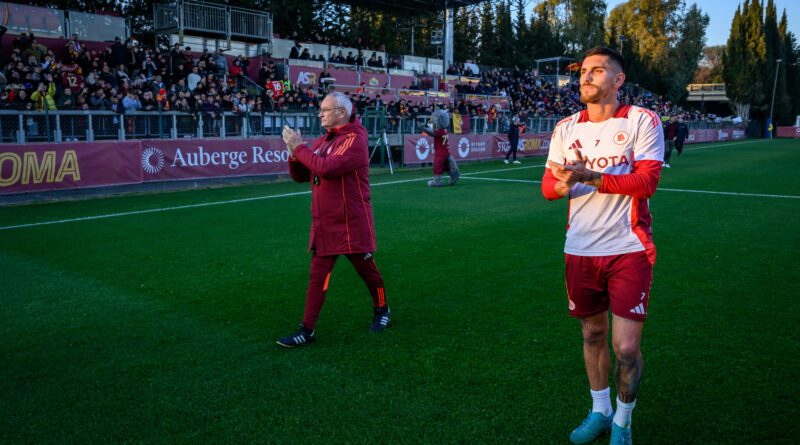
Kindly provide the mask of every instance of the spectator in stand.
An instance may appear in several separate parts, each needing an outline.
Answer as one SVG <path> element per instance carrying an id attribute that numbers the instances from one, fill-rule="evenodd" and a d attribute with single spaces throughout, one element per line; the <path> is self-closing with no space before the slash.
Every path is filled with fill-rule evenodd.
<path id="1" fill-rule="evenodd" d="M 121 37 L 115 37 L 114 42 L 110 47 L 110 59 L 109 61 L 111 65 L 117 67 L 126 63 L 126 47 L 121 41 Z"/>
<path id="2" fill-rule="evenodd" d="M 205 75 L 219 75 L 219 71 L 216 63 L 216 59 L 212 58 L 206 61 L 205 66 Z"/>
<path id="3" fill-rule="evenodd" d="M 73 33 L 71 37 L 66 44 L 65 47 L 67 51 L 74 60 L 76 60 L 84 54 L 85 50 L 83 45 L 79 42 L 77 34 Z"/>
<path id="4" fill-rule="evenodd" d="M 194 91 L 202 79 L 199 73 L 199 68 L 196 66 L 192 68 L 192 72 L 187 76 L 187 86 L 190 91 Z"/>
<path id="5" fill-rule="evenodd" d="M 356 64 L 356 60 L 354 56 L 353 55 L 352 51 L 349 51 L 344 63 L 352 65 L 354 65 Z"/>
<path id="6" fill-rule="evenodd" d="M 129 73 L 133 73 L 134 71 L 139 69 L 141 64 L 143 61 L 142 55 L 138 40 L 136 40 L 135 36 L 131 36 L 126 39 L 125 45 L 126 49 L 126 64 Z"/>
<path id="7" fill-rule="evenodd" d="M 158 111 L 158 104 L 152 92 L 153 91 L 144 91 L 141 97 L 140 104 L 141 102 L 141 111 Z"/>
<path id="8" fill-rule="evenodd" d="M 215 67 L 212 65 L 210 68 L 211 72 L 218 75 L 223 76 L 228 73 L 228 65 L 226 57 L 224 54 L 224 48 L 218 48 L 215 53 L 212 59 L 208 60 L 214 63 Z"/>
<path id="9" fill-rule="evenodd" d="M 290 59 L 299 59 L 303 48 L 302 47 L 299 42 L 295 41 L 295 45 L 291 48 L 289 56 Z"/>
<path id="10" fill-rule="evenodd" d="M 181 46 L 180 42 L 176 42 L 173 47 L 170 51 L 170 58 L 169 62 L 170 70 L 170 79 L 173 80 L 183 78 L 185 74 L 184 72 L 185 68 L 185 58 L 186 58 L 184 49 Z"/>
<path id="11" fill-rule="evenodd" d="M 250 63 L 249 59 L 240 54 L 235 60 L 239 62 L 239 65 L 241 69 L 242 73 L 243 76 L 247 77 L 247 70 Z"/>
<path id="12" fill-rule="evenodd" d="M 141 65 L 141 72 L 144 73 L 145 77 L 149 79 L 153 77 L 158 72 L 158 68 L 156 64 L 153 60 L 151 56 L 147 55 Z"/>
<path id="13" fill-rule="evenodd" d="M 30 36 L 30 45 L 27 49 L 23 51 L 23 54 L 34 58 L 36 64 L 40 64 L 49 50 L 46 47 L 36 40 L 32 33 Z"/>
<path id="14" fill-rule="evenodd" d="M 12 47 L 20 53 L 26 50 L 31 44 L 31 40 L 34 34 L 29 35 L 25 32 L 21 32 L 12 42 Z"/>
<path id="15" fill-rule="evenodd" d="M 35 105 L 35 110 L 40 111 L 48 110 L 53 111 L 57 110 L 55 98 L 56 88 L 55 84 L 52 80 L 52 75 L 48 74 L 47 77 L 47 83 L 43 82 L 39 84 L 37 90 L 31 95 L 31 99 Z"/>
<path id="16" fill-rule="evenodd" d="M 367 65 L 369 67 L 378 67 L 378 64 L 377 57 L 375 52 L 373 52 L 369 59 L 368 58 Z"/>
<path id="17" fill-rule="evenodd" d="M 242 85 L 242 81 L 243 73 L 240 60 L 239 59 L 235 59 L 230 69 L 230 77 L 233 81 L 236 88 L 240 88 Z"/>
<path id="18" fill-rule="evenodd" d="M 61 94 L 56 101 L 56 108 L 60 110 L 69 110 L 75 108 L 75 102 L 73 94 L 71 89 L 67 88 L 68 89 L 63 89 Z"/>
<path id="19" fill-rule="evenodd" d="M 311 55 L 308 49 L 309 48 L 304 48 L 302 52 L 299 57 L 299 59 L 303 60 L 307 60 L 311 59 Z"/>
<path id="20" fill-rule="evenodd" d="M 124 83 L 129 83 L 131 79 L 127 68 L 125 64 L 120 64 L 117 68 L 115 73 L 116 79 L 116 84 L 121 85 Z"/>
<path id="21" fill-rule="evenodd" d="M 141 109 L 142 105 L 138 97 L 135 92 L 129 91 L 125 97 L 122 101 L 122 105 L 125 112 L 135 112 Z"/>
<path id="22" fill-rule="evenodd" d="M 89 96 L 89 105 L 91 109 L 104 110 L 111 110 L 110 102 L 104 90 L 101 88 L 95 91 L 94 93 Z"/>
<path id="23" fill-rule="evenodd" d="M 267 81 L 270 79 L 270 75 L 274 72 L 274 65 L 270 62 L 263 62 L 261 67 L 259 70 L 259 79 L 258 84 L 261 86 L 265 86 Z"/>

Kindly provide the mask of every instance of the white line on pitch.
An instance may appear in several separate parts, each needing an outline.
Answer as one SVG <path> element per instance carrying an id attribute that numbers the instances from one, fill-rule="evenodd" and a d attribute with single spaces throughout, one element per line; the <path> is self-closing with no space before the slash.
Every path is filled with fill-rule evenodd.
<path id="1" fill-rule="evenodd" d="M 16 225 L 0 227 L 0 230 L 7 230 L 82 221 L 87 221 L 117 217 L 186 209 L 246 202 L 310 194 L 310 190 L 283 194 L 229 200 L 152 209 L 91 216 Z M 465 173 L 461 176 L 473 179 L 479 179 L 493 181 L 538 183 L 541 181 L 491 178 L 482 178 L 471 176 L 478 174 L 502 172 L 534 168 L 545 167 L 541 165 L 504 168 L 499 169 Z M 785 198 L 796 199 L 800 198 L 796 196 L 750 194 L 742 193 L 714 192 L 672 189 L 660 189 L 658 190 L 679 191 L 697 193 L 722 194 L 745 196 L 751 196 Z M 427 180 L 429 178 L 416 178 L 405 180 L 391 181 L 372 184 L 372 187 L 405 183 Z M 693 150 L 705 148 L 719 148 L 747 143 L 751 143 L 753 141 L 743 141 L 720 145 L 708 145 L 689 148 L 684 150 Z"/>
<path id="2" fill-rule="evenodd" d="M 657 188 L 657 191 L 665 191 L 676 192 L 693 193 L 719 195 L 744 196 L 755 197 L 772 198 L 795 199 L 800 199 L 800 196 L 794 195 L 785 195 L 763 194 L 751 193 L 729 192 L 716 191 L 694 190 L 684 189 L 662 188 Z M 471 179 L 502 182 L 525 183 L 541 183 L 541 181 L 535 180 L 511 179 L 495 178 L 470 176 L 466 179 Z"/>
<path id="3" fill-rule="evenodd" d="M 6 230 L 64 223 L 102 219 L 125 216 L 153 213 L 220 205 L 246 202 L 311 194 L 310 189 L 309 191 L 296 192 L 281 194 L 237 199 L 185 205 L 126 212 L 82 217 L 15 225 L 0 227 L 0 230 Z M 404 183 L 427 180 L 429 178 L 417 178 L 415 179 L 392 181 L 372 184 L 372 187 Z"/>

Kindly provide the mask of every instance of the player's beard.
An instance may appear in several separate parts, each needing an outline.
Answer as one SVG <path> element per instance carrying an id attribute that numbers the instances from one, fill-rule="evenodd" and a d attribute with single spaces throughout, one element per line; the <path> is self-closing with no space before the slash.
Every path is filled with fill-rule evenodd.
<path id="1" fill-rule="evenodd" d="M 581 89 L 580 96 L 580 101 L 585 104 L 593 103 L 597 103 L 607 95 L 607 90 L 601 86 L 590 84 L 583 84 L 582 86 L 590 85 L 595 88 L 592 94 L 588 93 L 584 93 L 583 89 Z"/>

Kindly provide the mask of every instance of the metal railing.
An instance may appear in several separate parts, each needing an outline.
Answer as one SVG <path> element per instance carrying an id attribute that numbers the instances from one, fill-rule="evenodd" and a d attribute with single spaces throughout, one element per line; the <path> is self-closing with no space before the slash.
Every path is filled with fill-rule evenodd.
<path id="1" fill-rule="evenodd" d="M 293 112 L 208 113 L 203 111 L 183 112 L 173 111 L 133 112 L 122 114 L 101 110 L 67 111 L 26 111 L 0 110 L 0 143 L 16 143 L 113 140 L 183 138 L 214 138 L 279 136 L 284 125 L 299 129 L 306 135 L 319 134 L 322 130 L 316 110 Z M 370 135 L 376 135 L 385 131 L 398 134 L 419 134 L 422 128 L 429 124 L 430 116 L 403 117 L 382 114 L 377 117 L 369 115 L 364 122 Z M 508 119 L 504 112 L 490 122 L 486 116 L 471 116 L 468 133 L 505 133 Z M 548 131 L 558 119 L 530 119 L 528 127 L 531 131 Z M 453 132 L 452 119 L 448 129 Z"/>
<path id="2" fill-rule="evenodd" d="M 224 35 L 229 39 L 233 36 L 238 36 L 272 41 L 272 16 L 268 13 L 228 6 L 199 2 L 178 0 L 173 3 L 163 4 L 154 4 L 153 10 L 154 28 L 157 33 L 192 31 Z"/>
<path id="3" fill-rule="evenodd" d="M 114 112 L 97 110 L 75 111 L 51 111 L 47 112 L 0 110 L 0 143 L 14 143 L 80 141 L 177 138 L 210 138 L 280 136 L 283 124 L 299 129 L 305 134 L 314 134 L 320 131 L 320 122 L 315 112 L 297 113 L 219 113 L 162 111 L 119 114 Z"/>
<path id="4" fill-rule="evenodd" d="M 18 143 L 144 139 L 216 138 L 280 136 L 282 127 L 286 125 L 301 130 L 304 135 L 318 135 L 322 130 L 316 110 L 301 112 L 290 112 L 210 113 L 199 111 L 187 112 L 167 111 L 119 113 L 97 110 L 73 111 L 28 111 L 0 110 L 0 143 Z M 391 134 L 419 134 L 430 122 L 430 115 L 418 115 L 414 117 L 404 117 L 381 113 L 377 115 L 367 115 L 363 121 L 371 137 L 385 131 Z M 468 131 L 465 125 L 462 129 L 470 133 L 507 133 L 510 116 L 508 112 L 502 112 L 490 121 L 487 116 L 471 116 Z M 547 133 L 552 131 L 561 118 L 557 117 L 530 118 L 525 121 L 526 132 L 537 133 Z M 730 122 L 691 121 L 686 123 L 691 130 L 706 129 L 726 129 L 743 128 L 741 124 Z M 447 129 L 453 133 L 452 118 Z"/>

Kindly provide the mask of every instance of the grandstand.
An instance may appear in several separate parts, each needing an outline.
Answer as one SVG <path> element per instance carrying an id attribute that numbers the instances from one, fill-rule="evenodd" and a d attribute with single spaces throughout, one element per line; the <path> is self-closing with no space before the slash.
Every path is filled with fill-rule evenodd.
<path id="1" fill-rule="evenodd" d="M 411 165 L 424 159 L 407 159 L 408 145 L 436 108 L 447 109 L 454 116 L 450 132 L 476 135 L 503 134 L 512 114 L 521 118 L 530 139 L 531 155 L 542 154 L 550 131 L 560 119 L 581 109 L 577 82 L 568 65 L 574 60 L 564 57 L 539 59 L 534 70 L 485 66 L 452 60 L 452 29 L 444 20 L 443 59 L 392 54 L 376 49 L 294 41 L 273 34 L 270 13 L 188 0 L 178 0 L 152 7 L 156 43 L 146 44 L 132 34 L 125 18 L 8 4 L 4 20 L 8 30 L 2 38 L 3 75 L 0 79 L 0 144 L 55 143 L 158 140 L 259 139 L 280 146 L 279 130 L 286 123 L 312 136 L 320 131 L 317 109 L 321 98 L 329 91 L 340 91 L 350 96 L 371 135 L 371 145 L 381 141 L 392 149 L 394 158 Z M 621 98 L 624 102 L 647 107 L 663 115 L 681 114 L 699 130 L 734 125 L 683 109 L 635 85 L 627 84 Z M 450 8 L 480 1 L 410 2 L 398 4 L 380 1 L 372 6 L 399 14 L 422 10 L 422 2 L 450 16 Z"/>

